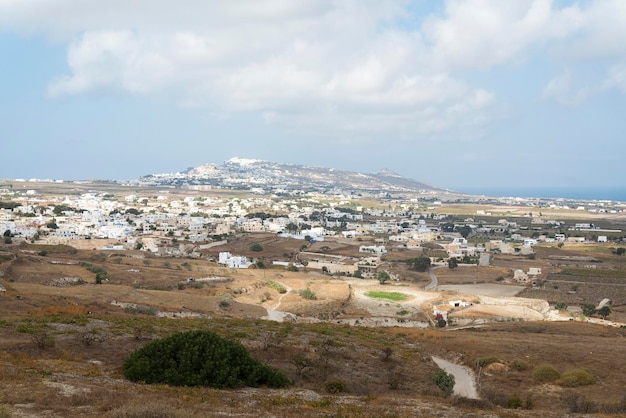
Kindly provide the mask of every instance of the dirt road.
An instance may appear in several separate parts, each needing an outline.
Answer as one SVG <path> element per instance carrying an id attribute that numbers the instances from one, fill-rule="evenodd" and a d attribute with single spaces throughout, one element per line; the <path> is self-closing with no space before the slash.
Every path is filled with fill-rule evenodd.
<path id="1" fill-rule="evenodd" d="M 455 379 L 454 392 L 455 395 L 471 399 L 479 399 L 479 396 L 476 387 L 475 379 L 473 371 L 466 367 L 458 365 L 437 357 L 433 356 L 432 359 L 440 368 L 453 375 Z"/>

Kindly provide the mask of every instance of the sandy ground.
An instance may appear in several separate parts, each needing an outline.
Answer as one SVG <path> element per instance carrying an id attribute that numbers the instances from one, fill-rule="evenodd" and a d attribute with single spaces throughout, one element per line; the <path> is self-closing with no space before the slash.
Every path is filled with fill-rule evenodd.
<path id="1" fill-rule="evenodd" d="M 463 285 L 439 285 L 436 289 L 437 291 L 452 292 L 475 295 L 484 295 L 504 297 L 511 296 L 515 296 L 526 288 L 522 286 L 491 284 L 465 284 Z"/>

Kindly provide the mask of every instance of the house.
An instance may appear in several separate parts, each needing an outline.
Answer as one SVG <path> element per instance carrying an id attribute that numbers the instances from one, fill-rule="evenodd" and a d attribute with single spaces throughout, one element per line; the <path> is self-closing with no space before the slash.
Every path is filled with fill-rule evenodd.
<path id="1" fill-rule="evenodd" d="M 248 268 L 252 263 L 244 256 L 234 256 L 229 252 L 220 252 L 218 258 L 218 263 L 223 264 L 230 268 Z"/>
<path id="2" fill-rule="evenodd" d="M 360 246 L 359 251 L 359 252 L 364 253 L 383 254 L 387 253 L 385 246 L 379 246 L 373 245 L 375 246 Z"/>
<path id="3" fill-rule="evenodd" d="M 514 274 L 513 279 L 516 283 L 525 285 L 530 283 L 530 280 L 528 275 L 521 270 L 519 269 L 515 270 Z"/>

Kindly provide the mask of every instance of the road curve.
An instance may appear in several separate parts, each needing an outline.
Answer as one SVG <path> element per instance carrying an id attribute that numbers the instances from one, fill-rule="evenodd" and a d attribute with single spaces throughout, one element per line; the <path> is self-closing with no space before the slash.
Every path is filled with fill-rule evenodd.
<path id="1" fill-rule="evenodd" d="M 480 399 L 476 387 L 475 379 L 473 371 L 467 367 L 458 365 L 437 357 L 432 356 L 433 361 L 443 370 L 453 375 L 455 379 L 455 383 L 453 393 L 458 396 L 471 399 Z"/>
<path id="2" fill-rule="evenodd" d="M 429 267 L 431 268 L 428 268 L 427 272 L 431 280 L 431 281 L 428 285 L 424 287 L 424 290 L 427 291 L 436 288 L 438 284 L 438 280 L 436 276 L 433 271 L 433 267 Z"/>

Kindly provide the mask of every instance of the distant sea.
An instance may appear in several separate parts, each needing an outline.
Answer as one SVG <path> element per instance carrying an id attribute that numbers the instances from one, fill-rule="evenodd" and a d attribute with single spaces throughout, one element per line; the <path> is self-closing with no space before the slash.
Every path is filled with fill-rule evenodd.
<path id="1" fill-rule="evenodd" d="M 456 188 L 455 191 L 474 195 L 483 195 L 493 197 L 554 198 L 559 198 L 583 200 L 606 200 L 626 202 L 626 187 L 608 188 L 601 188 L 583 187 L 579 188 L 571 187 L 522 188 L 514 187 L 509 188 L 501 187 L 487 188 L 475 187 Z"/>

